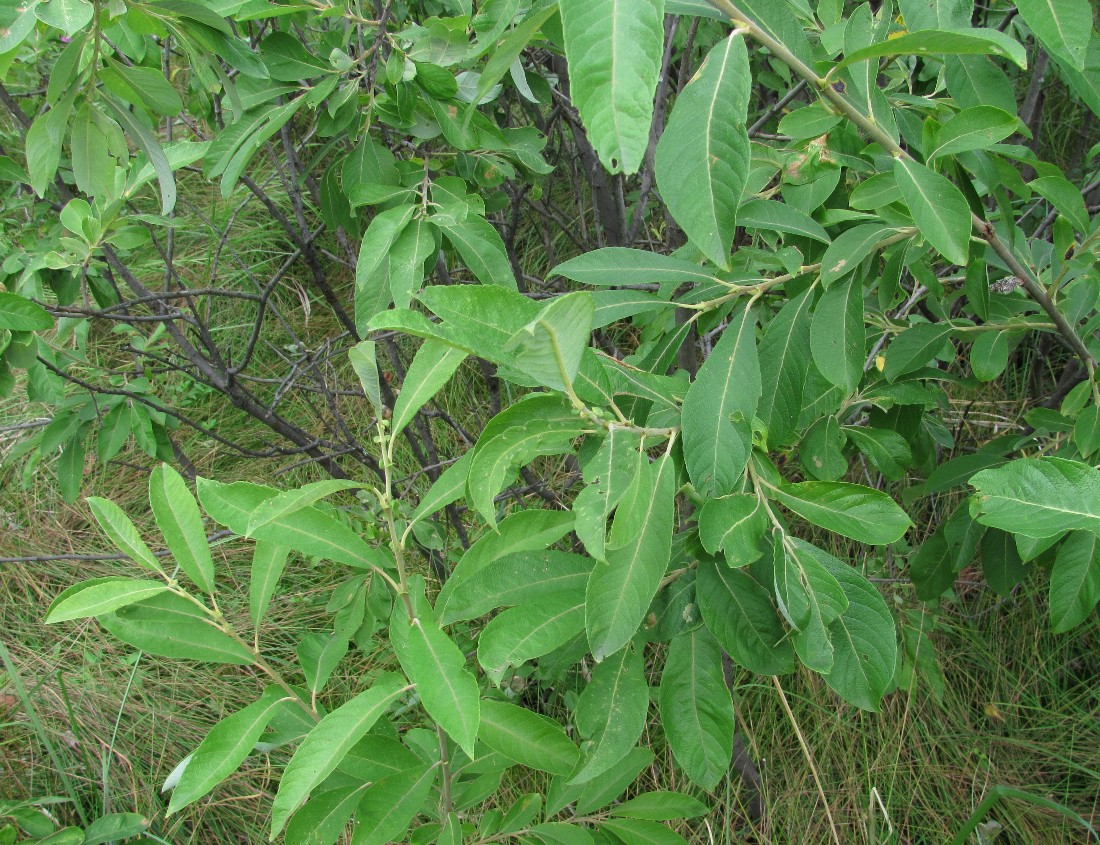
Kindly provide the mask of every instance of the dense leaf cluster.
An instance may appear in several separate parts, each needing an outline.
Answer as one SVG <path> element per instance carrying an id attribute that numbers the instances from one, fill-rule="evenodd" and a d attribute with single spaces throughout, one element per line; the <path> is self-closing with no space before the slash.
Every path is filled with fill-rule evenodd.
<path id="1" fill-rule="evenodd" d="M 1035 101 L 1017 99 L 1035 63 L 1100 116 L 1100 45 L 1089 0 L 1019 0 L 978 9 L 970 2 L 702 0 L 422 0 L 412 3 L 239 0 L 35 0 L 0 13 L 0 98 L 9 111 L 0 170 L 6 198 L 0 301 L 0 389 L 53 405 L 52 420 L 16 452 L 31 472 L 51 461 L 66 499 L 78 498 L 89 442 L 107 463 L 132 440 L 152 460 L 180 459 L 172 434 L 182 422 L 218 436 L 165 391 L 164 373 L 181 373 L 271 430 L 261 454 L 304 454 L 334 478 L 291 490 L 197 477 L 194 489 L 167 463 L 152 471 L 148 501 L 171 558 L 153 553 L 127 514 L 105 498 L 88 502 L 105 535 L 144 573 L 84 580 L 56 597 L 46 622 L 94 617 L 119 640 L 157 656 L 255 667 L 270 683 L 252 704 L 222 720 L 168 778 L 170 815 L 203 798 L 253 754 L 292 747 L 271 810 L 271 838 L 332 844 L 354 819 L 350 842 L 672 843 L 706 807 L 683 793 L 651 792 L 614 804 L 653 756 L 640 742 L 652 701 L 678 768 L 700 790 L 713 790 L 730 770 L 736 729 L 728 669 L 778 677 L 805 666 L 849 704 L 872 711 L 915 669 L 933 672 L 898 629 L 874 577 L 903 569 L 920 601 L 936 601 L 977 557 L 991 588 L 1006 595 L 1033 570 L 1049 569 L 1051 626 L 1064 632 L 1089 617 L 1100 598 L 1099 226 L 1082 193 L 1083 150 L 1069 174 L 1037 155 Z M 250 369 L 270 312 L 285 320 L 285 268 L 235 288 L 195 283 L 173 262 L 179 215 L 198 182 L 227 200 L 250 196 L 275 220 L 340 329 L 319 354 L 301 354 L 268 395 Z M 958 455 L 949 398 L 1002 378 L 1022 348 L 1042 351 L 1054 378 L 1023 426 Z M 270 659 L 262 622 L 285 568 L 299 557 L 330 561 L 347 572 L 329 600 L 330 628 L 301 637 L 294 666 Z M 252 547 L 248 632 L 223 616 L 205 515 Z M 471 358 L 484 376 L 492 417 L 470 437 L 438 394 Z M 357 694 L 336 701 L 325 686 L 354 645 L 376 657 Z M 545 792 L 494 807 L 504 772 L 516 765 L 547 774 Z M 521 222 L 577 244 L 568 257 L 520 255 Z M 275 409 L 303 378 L 322 399 L 315 428 Z M 237 299 L 256 311 L 247 339 L 226 340 L 219 310 Z M 400 480 L 397 458 L 406 444 L 430 482 L 414 496 Z M 441 455 L 431 422 L 445 417 L 469 448 Z M 347 410 L 348 384 L 321 373 L 350 364 L 362 402 Z M 115 321 L 127 347 L 110 347 L 91 328 Z M 356 520 L 324 500 L 357 491 Z M 325 269 L 342 254 L 355 279 L 344 286 Z M 559 206 L 565 177 L 568 202 L 586 207 L 574 223 Z"/>

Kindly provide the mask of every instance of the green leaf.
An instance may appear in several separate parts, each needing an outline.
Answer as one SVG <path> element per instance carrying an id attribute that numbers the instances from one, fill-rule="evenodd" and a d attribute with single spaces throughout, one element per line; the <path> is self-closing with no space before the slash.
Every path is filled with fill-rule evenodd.
<path id="1" fill-rule="evenodd" d="M 793 141 L 798 142 L 810 140 L 821 136 L 829 132 L 844 119 L 841 116 L 826 108 L 823 103 L 817 102 L 804 107 L 797 107 L 783 116 L 780 121 L 777 128 L 779 133 L 791 136 Z"/>
<path id="2" fill-rule="evenodd" d="M 893 615 L 878 591 L 855 569 L 817 548 L 802 544 L 839 583 L 848 601 L 847 609 L 828 626 L 833 650 L 833 669 L 824 676 L 826 683 L 845 700 L 863 709 L 878 711 L 882 697 L 893 683 L 897 656 L 897 636 Z"/>
<path id="3" fill-rule="evenodd" d="M 62 150 L 63 134 L 68 127 L 73 97 L 69 96 L 58 103 L 52 109 L 37 117 L 27 131 L 25 139 L 26 165 L 32 188 L 39 197 L 44 196 L 47 187 L 55 178 Z M 19 19 L 20 21 L 33 10 L 29 8 Z M 33 15 L 30 20 L 32 30 L 34 23 Z M 77 90 L 74 86 L 72 94 Z"/>
<path id="4" fill-rule="evenodd" d="M 350 527 L 310 505 L 279 517 L 256 530 L 254 538 L 361 569 L 382 568 L 392 564 Z M 212 518 L 239 534 L 246 534 L 253 513 L 267 501 L 281 495 L 273 488 L 246 482 L 227 484 L 199 477 L 196 482 L 198 494 L 205 510 Z M 290 491 L 292 497 L 297 491 Z"/>
<path id="5" fill-rule="evenodd" d="M 824 675 L 833 668 L 834 650 L 826 625 L 841 614 L 847 605 L 847 600 L 837 582 L 811 554 L 812 548 L 794 538 L 783 536 L 774 543 L 773 566 L 776 598 L 780 611 L 795 630 L 792 640 L 796 653 L 804 665 Z"/>
<path id="6" fill-rule="evenodd" d="M 737 211 L 745 185 L 750 155 L 746 123 L 751 77 L 745 41 L 740 34 L 733 34 L 712 48 L 694 78 L 680 93 L 656 148 L 655 159 L 656 182 L 669 212 L 692 242 L 712 261 L 720 267 L 728 267 L 731 243 L 737 223 Z"/>
<path id="7" fill-rule="evenodd" d="M 964 109 L 941 126 L 936 133 L 934 146 L 926 154 L 925 159 L 929 162 L 940 156 L 952 155 L 971 150 L 984 149 L 1012 135 L 1019 127 L 1019 120 L 1016 115 L 991 106 L 982 105 Z"/>
<path id="8" fill-rule="evenodd" d="M 988 584 L 1001 598 L 1009 598 L 1016 586 L 1025 580 L 1032 568 L 1023 563 L 1012 534 L 998 529 L 992 529 L 985 532 L 980 544 L 980 551 L 983 573 Z"/>
<path id="9" fill-rule="evenodd" d="M 316 694 L 325 686 L 332 672 L 348 652 L 349 646 L 347 637 L 334 632 L 326 633 L 318 633 L 306 634 L 299 642 L 297 648 L 297 655 L 305 677 L 307 688 L 311 694 Z"/>
<path id="10" fill-rule="evenodd" d="M 120 608 L 112 613 L 100 616 L 99 621 L 113 636 L 134 647 L 159 656 L 218 663 L 248 665 L 254 663 L 256 658 L 245 645 L 217 628 L 208 614 L 191 600 L 170 592 L 162 592 L 146 600 Z"/>
<path id="11" fill-rule="evenodd" d="M 89 423 L 83 423 L 63 447 L 61 455 L 56 465 L 60 490 L 64 501 L 69 504 L 74 503 L 79 496 L 84 476 L 86 448 L 86 434 Z"/>
<path id="12" fill-rule="evenodd" d="M 611 832 L 626 845 L 687 845 L 686 840 L 669 828 L 656 822 L 636 819 L 612 818 L 602 822 L 601 827 Z"/>
<path id="13" fill-rule="evenodd" d="M 183 100 L 159 69 L 134 65 L 127 65 L 109 58 L 109 69 L 119 76 L 135 96 L 129 101 L 135 104 L 140 101 L 149 109 L 155 113 L 164 116 L 176 116 L 183 110 Z"/>
<path id="14" fill-rule="evenodd" d="M 529 793 L 516 800 L 501 821 L 500 833 L 512 833 L 520 831 L 525 828 L 539 815 L 542 808 L 542 796 L 537 793 Z"/>
<path id="15" fill-rule="evenodd" d="M 714 284 L 715 276 L 695 264 L 682 259 L 641 250 L 618 247 L 608 247 L 587 252 L 555 267 L 550 274 L 559 276 L 588 285 L 657 284 L 667 282 Z"/>
<path id="16" fill-rule="evenodd" d="M 61 30 L 70 38 L 93 21 L 94 5 L 86 0 L 50 0 L 33 5 L 34 11 L 40 21 Z"/>
<path id="17" fill-rule="evenodd" d="M 550 19 L 558 10 L 556 5 L 552 4 L 544 8 L 532 8 L 520 23 L 512 29 L 497 46 L 483 68 L 477 83 L 476 95 L 471 104 L 471 110 L 479 103 L 505 75 L 546 21 Z M 503 15 L 494 31 L 498 37 L 508 22 L 507 17 Z M 496 39 L 490 36 L 485 40 L 486 46 L 495 44 Z"/>
<path id="18" fill-rule="evenodd" d="M 1017 0 L 1016 7 L 1027 25 L 1048 51 L 1064 58 L 1078 70 L 1084 71 L 1086 54 L 1093 29 L 1093 10 L 1088 0 Z"/>
<path id="19" fill-rule="evenodd" d="M 466 551 L 437 598 L 435 609 L 441 625 L 478 616 L 511 602 L 492 603 L 498 588 L 503 596 L 516 589 L 522 595 L 523 571 L 528 570 L 532 579 L 536 582 L 543 577 L 552 582 L 558 569 L 569 572 L 585 572 L 585 581 L 593 563 L 577 555 L 543 550 L 567 534 L 573 528 L 573 516 L 570 512 L 531 509 L 509 515 L 497 525 L 497 529 L 488 531 Z M 525 599 L 511 603 L 522 603 Z"/>
<path id="20" fill-rule="evenodd" d="M 468 452 L 441 473 L 432 486 L 420 501 L 410 518 L 409 524 L 412 525 L 460 498 L 466 490 L 469 468 L 472 461 L 472 453 Z"/>
<path id="21" fill-rule="evenodd" d="M 139 813 L 109 813 L 98 817 L 88 825 L 84 832 L 83 845 L 99 845 L 103 843 L 114 842 L 136 836 L 144 832 L 151 825 L 151 820 Z"/>
<path id="22" fill-rule="evenodd" d="M 828 416 L 818 419 L 809 429 L 799 444 L 799 457 L 801 466 L 811 478 L 824 481 L 836 481 L 848 471 L 848 462 L 842 451 L 846 442 L 846 437 L 835 417 Z"/>
<path id="23" fill-rule="evenodd" d="M 781 611 L 791 625 L 799 631 L 804 631 L 815 620 L 817 625 L 825 625 L 837 618 L 847 608 L 847 601 L 838 582 L 822 565 L 815 556 L 816 548 L 794 537 L 785 537 L 774 546 L 774 576 L 777 599 Z M 799 651 L 799 644 L 796 638 L 795 647 Z"/>
<path id="24" fill-rule="evenodd" d="M 548 816 L 555 815 L 564 805 L 575 802 L 576 815 L 585 815 L 606 806 L 620 796 L 654 760 L 653 752 L 645 746 L 636 746 L 613 768 L 582 784 L 570 784 L 565 777 L 553 778 L 547 798 L 546 811 Z"/>
<path id="25" fill-rule="evenodd" d="M 858 541 L 874 545 L 891 543 L 901 538 L 912 524 L 905 512 L 885 493 L 862 485 L 839 482 L 808 481 L 769 489 L 769 494 L 788 508 L 813 524 Z"/>
<path id="26" fill-rule="evenodd" d="M 498 363 L 503 363 L 502 348 L 514 334 L 536 317 L 540 310 L 539 304 L 515 292 L 495 286 L 455 285 L 446 287 L 431 286 L 423 290 L 418 297 L 422 303 L 444 320 L 442 324 L 427 322 L 421 313 L 396 310 L 386 312 L 372 320 L 370 328 L 374 330 L 395 329 L 421 337 L 435 337 L 449 344 Z"/>
<path id="27" fill-rule="evenodd" d="M 732 700 L 723 676 L 721 651 L 716 640 L 706 628 L 701 627 L 674 638 L 670 643 L 661 678 L 658 701 L 666 737 L 677 763 L 692 782 L 707 791 L 712 791 L 729 770 L 735 730 L 735 715 Z"/>
<path id="28" fill-rule="evenodd" d="M 552 551 L 530 551 L 512 553 L 490 561 L 481 569 L 459 566 L 448 583 L 456 585 L 436 602 L 441 625 L 478 617 L 496 608 L 532 604 L 541 599 L 551 600 L 560 596 L 571 596 L 583 604 L 586 586 L 594 563 L 591 559 L 566 552 Z M 506 521 L 501 523 L 502 530 L 506 525 Z"/>
<path id="29" fill-rule="evenodd" d="M 214 566 L 198 505 L 183 479 L 178 472 L 166 464 L 161 464 L 154 469 L 150 476 L 149 488 L 152 511 L 169 549 L 182 570 L 206 593 L 214 594 Z"/>
<path id="30" fill-rule="evenodd" d="M 844 426 L 842 430 L 850 442 L 854 444 L 888 480 L 896 481 L 902 478 L 912 459 L 911 450 L 907 441 L 897 432 L 890 429 L 871 428 L 866 426 Z"/>
<path id="31" fill-rule="evenodd" d="M 716 497 L 735 491 L 747 463 L 751 441 L 751 426 L 762 391 L 760 369 L 756 345 L 756 311 L 743 306 L 730 316 L 729 323 L 712 352 L 702 366 L 684 399 L 682 418 L 682 444 L 688 473 L 697 491 L 705 497 Z"/>
<path id="32" fill-rule="evenodd" d="M 472 212 L 463 220 L 445 219 L 443 215 L 434 215 L 430 221 L 442 231 L 468 267 L 483 284 L 500 286 L 513 291 L 517 290 L 517 282 L 502 239 L 496 228 L 481 216 Z"/>
<path id="33" fill-rule="evenodd" d="M 558 723 L 547 717 L 502 701 L 484 700 L 481 704 L 481 725 L 478 738 L 492 749 L 529 768 L 561 775 L 566 775 L 572 772 L 580 756 L 580 750 L 566 735 Z"/>
<path id="34" fill-rule="evenodd" d="M 1089 232 L 1091 219 L 1085 206 L 1083 196 L 1080 190 L 1067 180 L 1058 175 L 1048 175 L 1033 180 L 1027 185 L 1049 202 L 1080 232 Z"/>
<path id="35" fill-rule="evenodd" d="M 877 224 L 864 224 L 849 229 L 840 235 L 830 244 L 822 258 L 821 283 L 824 288 L 828 288 L 835 282 L 854 272 L 867 257 L 874 253 L 878 243 L 895 233 L 896 228 Z"/>
<path id="36" fill-rule="evenodd" d="M 594 303 L 593 329 L 602 328 L 615 322 L 640 314 L 663 310 L 671 306 L 669 300 L 655 293 L 631 290 L 609 290 L 607 291 L 595 291 L 588 294 Z"/>
<path id="37" fill-rule="evenodd" d="M 571 96 L 591 141 L 604 165 L 610 172 L 631 175 L 638 170 L 647 147 L 664 42 L 663 0 L 604 0 L 594 3 L 587 0 L 565 0 L 559 4 L 571 85 Z"/>
<path id="38" fill-rule="evenodd" d="M 793 649 L 768 592 L 742 570 L 728 569 L 706 561 L 699 561 L 696 592 L 703 621 L 722 647 L 736 663 L 758 674 L 773 675 L 789 673 L 793 668 Z"/>
<path id="39" fill-rule="evenodd" d="M 563 822 L 549 822 L 530 827 L 529 832 L 547 845 L 594 845 L 595 841 L 588 829 L 579 825 Z"/>
<path id="40" fill-rule="evenodd" d="M 357 329 L 365 335 L 367 323 L 377 314 L 387 308 L 393 296 L 387 281 L 388 275 L 379 272 L 395 242 L 412 219 L 415 210 L 413 206 L 399 206 L 378 213 L 371 222 L 362 240 L 356 268 L 355 308 Z"/>
<path id="41" fill-rule="evenodd" d="M 733 567 L 745 566 L 758 560 L 763 554 L 762 540 L 768 525 L 767 515 L 759 498 L 751 494 L 735 494 L 727 497 L 706 500 L 699 512 L 699 538 L 705 550 L 712 554 L 724 550 L 726 562 Z"/>
<path id="42" fill-rule="evenodd" d="M 1093 37 L 1089 42 L 1085 63 L 1085 69 L 1081 71 L 1066 63 L 1059 62 L 1062 77 L 1073 91 L 1094 114 L 1100 114 L 1100 39 Z"/>
<path id="43" fill-rule="evenodd" d="M 38 331 L 50 328 L 54 325 L 54 320 L 45 309 L 33 302 L 19 295 L 0 291 L 0 329 L 6 329 L 12 331 Z"/>
<path id="44" fill-rule="evenodd" d="M 831 240 L 824 228 L 804 212 L 788 204 L 772 200 L 753 199 L 743 204 L 737 211 L 737 225 L 745 228 L 781 232 L 805 237 L 828 244 Z"/>
<path id="45" fill-rule="evenodd" d="M 888 56 L 912 55 L 925 56 L 948 55 L 994 55 L 1008 59 L 1024 70 L 1028 66 L 1025 48 L 1012 38 L 996 30 L 975 28 L 962 31 L 938 30 L 923 30 L 906 33 L 882 42 L 876 43 L 850 53 L 829 72 L 834 74 L 841 69 L 857 62 Z"/>
<path id="46" fill-rule="evenodd" d="M 864 289 L 860 277 L 853 277 L 846 283 L 826 290 L 815 308 L 810 329 L 810 346 L 814 363 L 822 375 L 830 382 L 850 394 L 856 390 L 863 375 L 866 340 L 864 325 Z"/>
<path id="47" fill-rule="evenodd" d="M 1070 534 L 1058 549 L 1050 579 L 1049 596 L 1051 626 L 1054 633 L 1063 633 L 1072 629 L 1087 619 L 1100 599 L 1100 540 L 1094 533 L 1079 531 Z"/>
<path id="48" fill-rule="evenodd" d="M 611 816 L 658 821 L 690 818 L 707 815 L 710 809 L 697 800 L 683 793 L 658 791 L 645 793 L 613 807 L 611 811 Z"/>
<path id="49" fill-rule="evenodd" d="M 378 368 L 376 354 L 376 345 L 374 341 L 364 340 L 354 346 L 348 353 L 350 363 L 377 415 L 383 414 L 384 406 L 381 398 Z"/>
<path id="50" fill-rule="evenodd" d="M 114 502 L 100 497 L 89 497 L 87 501 L 93 515 L 103 531 L 117 548 L 142 567 L 158 574 L 164 574 L 163 570 L 156 558 L 142 539 L 135 525 Z"/>
<path id="51" fill-rule="evenodd" d="M 884 353 L 886 362 L 883 372 L 887 380 L 893 382 L 901 376 L 919 369 L 927 364 L 943 349 L 954 328 L 948 323 L 923 323 L 912 326 L 894 337 Z"/>
<path id="52" fill-rule="evenodd" d="M 482 434 L 474 451 L 468 482 L 470 501 L 477 510 L 491 525 L 495 525 L 496 509 L 493 499 L 517 470 L 538 455 L 555 454 L 570 450 L 572 441 L 577 437 L 592 430 L 592 425 L 581 418 L 557 396 L 548 394 L 534 394 L 514 404 L 491 421 Z"/>
<path id="53" fill-rule="evenodd" d="M 284 841 L 289 845 L 333 845 L 345 830 L 348 821 L 359 804 L 370 783 L 364 783 L 316 792 L 293 816 L 285 830 Z"/>
<path id="54" fill-rule="evenodd" d="M 253 132 L 244 135 L 226 164 L 220 180 L 220 189 L 222 197 L 228 199 L 241 175 L 259 149 L 289 121 L 305 101 L 303 96 L 267 111 Z"/>
<path id="55" fill-rule="evenodd" d="M 641 444 L 637 434 L 618 427 L 613 427 L 604 438 L 595 456 L 583 465 L 583 478 L 585 486 L 573 502 L 572 509 L 576 515 L 575 532 L 589 553 L 598 560 L 605 560 L 607 518 L 628 490 L 638 466 L 637 454 Z"/>
<path id="56" fill-rule="evenodd" d="M 958 507 L 936 531 L 922 543 L 916 554 L 910 561 L 910 570 L 918 598 L 923 601 L 933 601 L 951 587 L 957 574 L 973 560 L 986 528 L 970 519 L 965 503 Z"/>
<path id="57" fill-rule="evenodd" d="M 283 518 L 288 517 L 324 498 L 337 492 L 363 487 L 360 482 L 346 479 L 329 479 L 308 484 L 301 487 L 281 492 L 265 501 L 252 511 L 245 534 L 250 537 L 257 531 Z"/>
<path id="58" fill-rule="evenodd" d="M 425 277 L 426 262 L 437 255 L 438 247 L 434 228 L 426 219 L 414 218 L 404 229 L 393 244 L 387 256 L 389 268 L 389 288 L 395 307 L 408 308 L 412 298 L 422 287 Z"/>
<path id="59" fill-rule="evenodd" d="M 854 187 L 848 198 L 849 205 L 852 209 L 870 211 L 876 211 L 901 200 L 901 193 L 892 171 L 885 171 L 871 176 Z"/>
<path id="60" fill-rule="evenodd" d="M 221 720 L 209 732 L 189 758 L 176 786 L 173 790 L 167 813 L 172 815 L 207 794 L 236 770 L 253 751 L 256 744 L 276 713 L 289 700 L 285 691 L 270 685 L 254 703 Z"/>
<path id="61" fill-rule="evenodd" d="M 256 530 L 253 535 L 256 540 L 265 540 L 283 545 L 307 555 L 319 557 L 360 569 L 383 568 L 392 565 L 379 551 L 373 548 L 354 530 L 336 519 L 312 507 L 306 507 L 274 519 Z"/>
<path id="62" fill-rule="evenodd" d="M 971 501 L 971 515 L 982 524 L 1027 537 L 1044 538 L 1065 531 L 1088 530 L 1100 537 L 1100 471 L 1086 464 L 1055 457 L 1044 457 L 1036 459 L 1018 459 L 999 467 L 980 471 L 972 476 L 969 483 L 975 488 L 976 494 Z"/>
<path id="63" fill-rule="evenodd" d="M 161 215 L 168 215 L 174 208 L 177 197 L 177 190 L 173 172 L 175 168 L 186 166 L 195 160 L 189 157 L 182 162 L 175 157 L 170 161 L 168 155 L 155 135 L 128 109 L 118 103 L 112 97 L 105 97 L 104 101 L 114 114 L 120 125 L 125 129 L 127 136 L 133 139 L 148 158 L 148 166 L 157 179 L 161 196 Z M 142 168 L 137 179 L 132 183 L 134 189 L 143 184 L 147 177 L 143 176 L 146 168 Z M 176 150 L 185 149 L 176 144 Z"/>
<path id="64" fill-rule="evenodd" d="M 416 767 L 422 760 L 397 739 L 372 731 L 359 740 L 348 752 L 338 767 L 338 771 L 345 773 L 360 781 L 377 781 L 383 778 Z M 391 732 L 390 726 L 383 722 L 379 727 L 387 733 Z"/>
<path id="65" fill-rule="evenodd" d="M 1073 439 L 1083 457 L 1088 457 L 1100 449 L 1100 406 L 1092 405 L 1080 412 L 1074 426 Z"/>
<path id="66" fill-rule="evenodd" d="M 410 423 L 417 413 L 447 382 L 466 356 L 462 351 L 433 340 L 427 340 L 417 352 L 408 371 L 395 405 L 391 429 L 391 437 L 395 437 Z"/>
<path id="67" fill-rule="evenodd" d="M 756 414 L 768 429 L 768 446 L 772 448 L 789 446 L 799 425 L 799 416 L 802 412 L 802 393 L 810 363 L 810 307 L 813 303 L 813 289 L 807 287 L 802 293 L 792 299 L 787 300 L 764 329 L 759 351 L 761 395 Z"/>
<path id="68" fill-rule="evenodd" d="M 389 707 L 406 692 L 406 684 L 401 676 L 388 672 L 378 677 L 369 690 L 362 692 L 325 716 L 303 739 L 283 772 L 278 791 L 272 805 L 271 840 L 275 839 L 285 826 L 290 816 L 313 790 L 337 767 L 348 752 L 367 732 Z"/>
<path id="69" fill-rule="evenodd" d="M 987 331 L 980 334 L 975 342 L 971 345 L 970 352 L 971 370 L 977 380 L 984 382 L 992 381 L 1000 376 L 1007 366 L 1009 355 L 1008 333 L 1004 331 Z"/>
<path id="70" fill-rule="evenodd" d="M 623 760 L 639 739 L 644 729 L 649 700 L 649 695 L 642 656 L 627 646 L 597 665 L 592 672 L 592 678 L 579 697 L 575 714 L 576 723 L 581 735 L 588 740 L 582 748 L 585 753 L 585 764 L 569 781 L 574 784 L 587 782 L 607 771 Z"/>
<path id="71" fill-rule="evenodd" d="M 586 597 L 585 624 L 593 658 L 598 662 L 621 650 L 634 635 L 644 619 L 669 562 L 675 514 L 674 503 L 676 493 L 675 464 L 667 453 L 652 465 L 642 450 L 639 466 L 633 482 L 616 511 L 606 553 L 606 562 L 597 563 L 588 582 Z"/>
<path id="72" fill-rule="evenodd" d="M 434 783 L 437 769 L 436 765 L 423 765 L 385 777 L 369 787 L 364 794 L 356 814 L 356 829 L 351 841 L 353 845 L 378 845 L 403 839 L 409 825 L 423 806 Z"/>
<path id="73" fill-rule="evenodd" d="M 894 174 L 903 197 L 923 237 L 951 263 L 964 266 L 968 259 L 972 214 L 964 196 L 956 186 L 943 176 L 909 159 L 895 158 Z M 894 44 L 899 39 L 887 43 Z"/>
<path id="74" fill-rule="evenodd" d="M 286 565 L 289 549 L 267 541 L 256 541 L 250 570 L 249 587 L 249 599 L 250 615 L 254 626 L 258 629 Z"/>
<path id="75" fill-rule="evenodd" d="M 84 581 L 69 587 L 56 597 L 50 605 L 44 621 L 48 624 L 101 615 L 168 590 L 165 584 L 149 580 L 118 577 L 103 577 Z"/>
<path id="76" fill-rule="evenodd" d="M 542 597 L 537 603 L 518 605 L 495 616 L 482 631 L 478 641 L 478 659 L 492 682 L 498 686 L 509 669 L 520 666 L 528 660 L 543 656 L 568 643 L 585 628 L 584 594 L 558 592 L 555 596 Z"/>
<path id="77" fill-rule="evenodd" d="M 416 617 L 410 622 L 404 602 L 395 602 L 390 624 L 391 643 L 405 672 L 414 684 L 425 710 L 463 749 L 471 759 L 475 758 L 474 744 L 477 737 L 480 711 L 478 682 L 465 667 L 465 655 L 436 623 L 430 606 L 422 593 L 414 591 L 411 596 Z"/>
<path id="78" fill-rule="evenodd" d="M 10 54 L 34 31 L 37 21 L 36 11 L 39 3 L 32 0 L 16 16 L 0 37 L 0 54 Z"/>
<path id="79" fill-rule="evenodd" d="M 541 311 L 538 317 L 514 335 L 505 346 L 504 353 L 512 353 L 514 366 L 545 386 L 557 391 L 569 391 L 577 374 L 583 354 L 589 343 L 594 313 L 594 303 L 586 292 L 576 292 L 553 298 Z"/>

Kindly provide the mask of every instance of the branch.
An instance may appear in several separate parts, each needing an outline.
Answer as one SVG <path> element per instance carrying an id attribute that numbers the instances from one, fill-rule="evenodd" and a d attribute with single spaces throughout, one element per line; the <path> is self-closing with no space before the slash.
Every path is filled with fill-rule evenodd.
<path id="1" fill-rule="evenodd" d="M 866 115 L 824 78 L 800 60 L 784 45 L 771 36 L 753 20 L 729 0 L 707 0 L 726 16 L 735 27 L 747 28 L 750 35 L 816 89 L 818 95 L 827 101 L 872 139 L 897 158 L 914 160 L 890 135 Z M 1021 280 L 1023 287 L 1051 318 L 1060 334 L 1083 362 L 1091 375 L 1094 373 L 1096 361 L 1074 328 L 1059 310 L 1031 270 L 1023 264 L 999 237 L 991 224 L 972 212 L 971 221 L 974 229 L 989 245 L 1015 276 Z"/>

